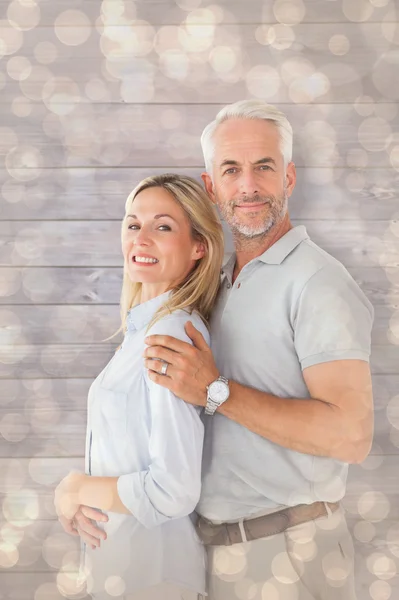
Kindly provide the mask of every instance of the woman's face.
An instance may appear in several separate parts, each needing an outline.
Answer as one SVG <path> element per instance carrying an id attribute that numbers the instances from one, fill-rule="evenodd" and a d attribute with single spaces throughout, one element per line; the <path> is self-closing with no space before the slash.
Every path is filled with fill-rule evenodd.
<path id="1" fill-rule="evenodd" d="M 187 215 L 169 192 L 160 187 L 152 187 L 139 192 L 133 201 L 129 212 L 124 222 L 122 238 L 122 247 L 126 270 L 132 282 L 139 282 L 143 283 L 141 302 L 145 301 L 159 295 L 180 283 L 194 267 L 195 261 L 204 255 L 204 247 L 202 243 L 193 239 L 191 233 L 191 226 Z"/>

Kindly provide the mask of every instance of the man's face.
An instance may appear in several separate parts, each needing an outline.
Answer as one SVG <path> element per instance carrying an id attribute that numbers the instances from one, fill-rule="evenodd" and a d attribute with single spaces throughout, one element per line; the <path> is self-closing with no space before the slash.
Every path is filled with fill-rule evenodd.
<path id="1" fill-rule="evenodd" d="M 206 174 L 203 178 L 208 192 L 219 208 L 223 217 L 235 234 L 250 238 L 267 234 L 273 226 L 282 221 L 287 212 L 287 202 L 295 183 L 295 168 L 292 162 L 285 169 L 280 147 L 280 138 L 278 130 L 274 123 L 260 119 L 230 119 L 218 126 L 214 136 L 215 152 L 213 162 L 213 178 Z"/>

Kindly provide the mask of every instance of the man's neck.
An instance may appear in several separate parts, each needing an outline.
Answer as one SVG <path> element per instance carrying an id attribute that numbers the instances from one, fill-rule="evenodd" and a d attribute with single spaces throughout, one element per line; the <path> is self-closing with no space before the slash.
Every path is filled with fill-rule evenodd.
<path id="1" fill-rule="evenodd" d="M 258 238 L 249 238 L 239 237 L 235 238 L 236 263 L 235 264 L 233 276 L 233 281 L 235 280 L 243 267 L 255 258 L 261 255 L 267 250 L 290 230 L 293 228 L 288 214 L 287 213 L 282 221 L 271 229 L 267 234 Z"/>

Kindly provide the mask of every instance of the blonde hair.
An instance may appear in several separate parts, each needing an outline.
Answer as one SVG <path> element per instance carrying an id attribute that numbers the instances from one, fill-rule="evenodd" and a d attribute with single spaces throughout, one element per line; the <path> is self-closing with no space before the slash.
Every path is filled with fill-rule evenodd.
<path id="1" fill-rule="evenodd" d="M 223 230 L 216 210 L 202 186 L 196 180 L 191 177 L 168 173 L 149 177 L 141 181 L 128 196 L 125 207 L 125 216 L 122 223 L 122 236 L 127 215 L 130 211 L 133 201 L 138 194 L 146 189 L 159 187 L 167 190 L 183 210 L 190 221 L 193 239 L 200 241 L 205 245 L 205 256 L 197 260 L 195 266 L 185 279 L 172 290 L 167 302 L 158 310 L 149 327 L 164 316 L 180 309 L 198 312 L 203 319 L 207 323 L 217 295 L 224 250 Z M 125 333 L 128 310 L 140 302 L 142 283 L 131 281 L 124 265 L 123 281 L 120 304 L 121 318 L 121 330 Z"/>

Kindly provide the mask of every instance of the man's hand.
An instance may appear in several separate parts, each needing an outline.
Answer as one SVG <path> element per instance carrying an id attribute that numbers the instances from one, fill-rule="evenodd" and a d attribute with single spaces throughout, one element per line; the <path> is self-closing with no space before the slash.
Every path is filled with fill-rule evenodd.
<path id="1" fill-rule="evenodd" d="M 219 377 L 219 372 L 217 368 L 210 348 L 205 341 L 201 333 L 190 322 L 185 325 L 185 331 L 193 342 L 194 346 L 170 336 L 154 335 L 148 337 L 144 340 L 149 347 L 144 351 L 145 366 L 148 370 L 149 378 L 156 383 L 167 388 L 180 398 L 191 404 L 205 406 L 207 398 L 207 386 Z M 168 365 L 166 376 L 161 374 L 162 361 L 166 361 Z"/>

